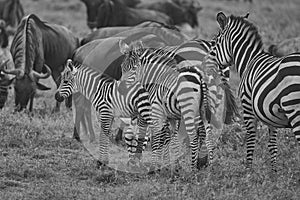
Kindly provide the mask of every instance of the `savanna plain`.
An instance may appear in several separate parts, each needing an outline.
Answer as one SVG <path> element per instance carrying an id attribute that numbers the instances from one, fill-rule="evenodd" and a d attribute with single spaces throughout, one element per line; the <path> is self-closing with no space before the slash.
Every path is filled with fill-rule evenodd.
<path id="1" fill-rule="evenodd" d="M 216 159 L 212 165 L 195 173 L 183 169 L 175 173 L 161 172 L 153 175 L 139 174 L 129 174 L 108 169 L 104 170 L 98 170 L 96 163 L 86 150 L 77 141 L 72 138 L 73 128 L 72 112 L 67 110 L 63 104 L 59 113 L 52 113 L 55 105 L 54 94 L 56 88 L 51 78 L 45 81 L 52 86 L 52 90 L 47 92 L 38 92 L 35 99 L 34 111 L 30 114 L 26 112 L 13 113 L 13 93 L 11 89 L 8 101 L 4 109 L 0 111 L 0 200 L 17 199 L 58 199 L 138 199 L 217 199 L 221 200 L 246 199 L 268 200 L 272 199 L 293 200 L 300 199 L 300 156 L 299 147 L 293 134 L 290 130 L 280 130 L 278 136 L 278 171 L 275 175 L 270 169 L 270 158 L 267 146 L 268 137 L 266 126 L 260 125 L 258 131 L 258 143 L 256 148 L 253 169 L 250 173 L 245 170 L 245 158 L 246 148 L 244 142 L 245 131 L 241 121 L 225 127 L 220 138 L 216 143 L 215 155 Z M 243 15 L 250 12 L 249 20 L 257 26 L 267 49 L 270 44 L 276 43 L 288 38 L 300 36 L 300 0 L 254 0 L 252 4 L 241 1 L 211 0 L 198 0 L 203 9 L 198 13 L 199 27 L 192 30 L 184 30 L 189 36 L 210 39 L 217 31 L 218 27 L 215 18 L 217 12 L 222 11 L 227 14 Z M 26 14 L 35 13 L 43 20 L 64 25 L 69 28 L 81 38 L 89 32 L 86 22 L 86 13 L 85 6 L 78 0 L 49 0 L 45 1 L 31 0 L 22 1 Z M 233 78 L 231 82 L 232 88 L 237 89 L 238 78 Z"/>

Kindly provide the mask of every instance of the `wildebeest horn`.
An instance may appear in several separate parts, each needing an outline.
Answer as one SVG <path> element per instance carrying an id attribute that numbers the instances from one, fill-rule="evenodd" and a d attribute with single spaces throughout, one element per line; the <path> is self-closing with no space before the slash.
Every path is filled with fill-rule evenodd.
<path id="1" fill-rule="evenodd" d="M 19 77 L 23 76 L 24 73 L 23 72 L 21 69 L 10 69 L 12 70 L 6 69 L 7 63 L 10 61 L 8 60 L 5 61 L 0 64 L 0 71 L 2 71 L 7 74 L 17 75 L 15 76 Z"/>
<path id="2" fill-rule="evenodd" d="M 45 64 L 44 65 L 45 69 L 46 67 L 47 72 L 45 74 L 36 72 L 37 71 L 32 70 L 32 74 L 35 78 L 40 79 L 45 79 L 49 77 L 52 73 L 52 72 L 49 66 Z"/>

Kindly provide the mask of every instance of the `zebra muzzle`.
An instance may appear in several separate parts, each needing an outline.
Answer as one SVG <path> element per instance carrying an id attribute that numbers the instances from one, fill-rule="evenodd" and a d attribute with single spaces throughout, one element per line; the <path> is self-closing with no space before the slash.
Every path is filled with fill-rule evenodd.
<path id="1" fill-rule="evenodd" d="M 56 101 L 61 102 L 64 100 L 64 97 L 59 94 L 61 93 L 57 92 L 56 91 L 55 97 Z"/>

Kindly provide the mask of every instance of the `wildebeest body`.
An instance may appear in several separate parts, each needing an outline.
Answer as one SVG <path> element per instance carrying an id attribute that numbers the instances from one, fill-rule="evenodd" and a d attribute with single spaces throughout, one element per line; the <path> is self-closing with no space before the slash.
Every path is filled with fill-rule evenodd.
<path id="1" fill-rule="evenodd" d="M 197 12 L 201 10 L 202 9 L 201 7 L 197 8 L 192 6 L 186 8 L 170 1 L 159 1 L 157 2 L 143 2 L 137 5 L 137 8 L 142 9 L 147 9 L 154 10 L 167 14 L 172 20 L 174 24 L 179 25 L 186 23 L 190 24 L 193 27 L 198 26 Z"/>
<path id="2" fill-rule="evenodd" d="M 160 22 L 166 24 L 171 24 L 172 22 L 170 18 L 166 14 L 159 12 L 151 10 L 145 9 L 138 9 L 127 7 L 122 1 L 118 0 L 100 0 L 96 1 L 90 0 L 82 0 L 85 4 L 87 8 L 87 15 L 88 25 L 91 29 L 103 27 L 116 26 L 133 26 L 145 21 L 155 21 Z"/>
<path id="3" fill-rule="evenodd" d="M 114 36 L 129 37 L 127 36 L 133 35 L 134 38 L 137 33 L 141 33 L 143 32 L 149 34 L 149 33 L 153 33 L 157 35 L 158 34 L 157 30 L 162 32 L 161 36 L 164 36 L 164 38 L 168 37 L 169 39 L 172 38 L 177 38 L 182 39 L 183 35 L 177 28 L 171 25 L 166 25 L 161 23 L 149 21 L 148 21 L 141 23 L 133 27 L 131 26 L 124 26 L 106 27 L 100 28 L 90 33 L 84 37 L 83 37 L 81 41 L 81 45 L 83 45 L 91 41 L 98 39 L 102 39 Z"/>

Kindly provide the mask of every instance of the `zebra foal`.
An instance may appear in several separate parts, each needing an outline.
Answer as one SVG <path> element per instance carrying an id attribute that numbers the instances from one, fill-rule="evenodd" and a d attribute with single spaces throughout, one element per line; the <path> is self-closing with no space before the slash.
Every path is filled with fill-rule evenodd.
<path id="1" fill-rule="evenodd" d="M 295 53 L 279 58 L 275 57 L 264 51 L 263 47 L 263 43 L 256 27 L 250 22 L 246 20 L 248 14 L 243 17 L 231 15 L 227 17 L 223 12 L 217 13 L 217 20 L 221 29 L 217 36 L 212 41 L 213 45 L 207 58 L 207 62 L 213 65 L 217 64 L 218 67 L 228 65 L 234 62 L 235 68 L 240 77 L 239 92 L 243 110 L 243 117 L 247 131 L 246 138 L 247 153 L 246 162 L 246 168 L 252 168 L 253 157 L 256 141 L 256 130 L 257 120 L 260 120 L 268 126 L 270 136 L 268 146 L 271 156 L 271 163 L 273 171 L 277 171 L 277 132 L 276 128 L 292 128 L 297 140 L 300 146 L 300 53 Z"/>
<path id="2" fill-rule="evenodd" d="M 133 84 L 126 88 L 124 81 L 117 81 L 93 69 L 79 63 L 76 63 L 69 59 L 63 72 L 60 85 L 55 95 L 56 100 L 61 102 L 62 101 L 73 93 L 78 92 L 82 93 L 86 98 L 90 100 L 95 109 L 98 114 L 98 119 L 101 124 L 100 143 L 100 161 L 107 165 L 108 161 L 108 135 L 109 135 L 114 117 L 129 117 L 133 118 L 137 117 L 138 119 L 139 134 L 140 138 L 144 138 L 148 125 L 152 123 L 151 116 L 151 106 L 149 100 L 149 93 L 139 83 Z M 139 144 L 137 146 L 136 153 L 142 153 L 142 140 L 138 140 Z"/>
<path id="3" fill-rule="evenodd" d="M 152 118 L 155 123 L 151 126 L 153 135 L 151 144 L 152 148 L 152 162 L 154 166 L 158 165 L 161 154 L 161 150 L 164 146 L 168 147 L 170 140 L 170 136 L 165 132 L 168 132 L 166 128 L 171 120 L 174 120 L 176 125 L 174 133 L 178 133 L 179 123 L 183 118 L 190 141 L 191 153 L 191 165 L 192 169 L 196 168 L 199 144 L 199 137 L 206 135 L 203 119 L 204 115 L 200 116 L 207 89 L 205 82 L 203 82 L 201 72 L 197 67 L 187 67 L 176 70 L 176 61 L 171 57 L 172 51 L 165 54 L 161 49 L 152 49 L 144 48 L 141 42 L 134 42 L 129 46 L 120 40 L 120 51 L 126 56 L 121 66 L 123 76 L 127 76 L 129 82 L 140 82 L 150 94 L 150 100 L 152 107 Z M 212 159 L 212 149 L 209 149 L 210 155 Z M 167 163 L 169 162 L 166 158 L 162 161 Z M 212 145 L 207 146 L 212 147 Z"/>

